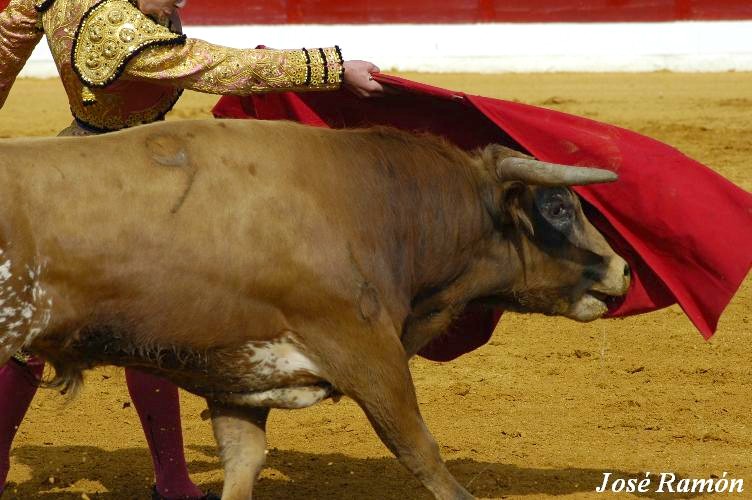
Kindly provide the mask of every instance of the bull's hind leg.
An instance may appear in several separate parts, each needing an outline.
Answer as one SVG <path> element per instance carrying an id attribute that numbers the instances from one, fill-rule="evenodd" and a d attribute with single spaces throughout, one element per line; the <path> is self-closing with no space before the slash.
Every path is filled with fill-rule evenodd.
<path id="1" fill-rule="evenodd" d="M 219 446 L 224 468 L 224 485 L 222 495 L 222 500 L 251 500 L 253 487 L 257 477 L 264 465 L 266 456 L 266 440 L 265 429 L 269 408 L 243 408 L 220 406 L 210 402 L 210 407 L 214 434 Z"/>
<path id="2" fill-rule="evenodd" d="M 426 488 L 430 490 L 437 499 L 444 500 L 469 499 L 473 498 L 453 477 L 442 460 L 437 444 L 427 428 L 420 413 L 406 355 L 396 334 L 383 332 L 379 335 L 374 331 L 356 334 L 347 339 L 357 339 L 351 349 L 333 349 L 326 354 L 327 370 L 331 375 L 330 381 L 339 391 L 355 400 L 363 409 L 380 438 L 406 468 L 416 476 Z M 367 352 L 363 352 L 363 343 L 359 343 L 366 335 L 370 336 Z"/>

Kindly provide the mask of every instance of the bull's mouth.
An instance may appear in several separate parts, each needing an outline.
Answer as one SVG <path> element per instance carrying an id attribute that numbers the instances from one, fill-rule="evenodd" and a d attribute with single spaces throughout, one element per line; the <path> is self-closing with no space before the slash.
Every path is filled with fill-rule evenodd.
<path id="1" fill-rule="evenodd" d="M 621 296 L 612 295 L 592 290 L 589 290 L 587 293 L 596 299 L 604 303 L 608 307 L 615 306 Z"/>
<path id="2" fill-rule="evenodd" d="M 583 322 L 588 322 L 600 318 L 608 312 L 609 308 L 614 307 L 620 298 L 620 296 L 608 294 L 593 290 L 589 290 L 583 294 L 581 298 L 574 303 L 566 315 L 572 319 Z"/>

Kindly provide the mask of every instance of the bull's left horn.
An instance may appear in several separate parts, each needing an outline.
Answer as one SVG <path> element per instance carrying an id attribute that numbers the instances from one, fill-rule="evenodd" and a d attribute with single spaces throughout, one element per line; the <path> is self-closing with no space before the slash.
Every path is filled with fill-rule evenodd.
<path id="1" fill-rule="evenodd" d="M 607 170 L 587 167 L 576 167 L 543 162 L 527 158 L 507 157 L 500 162 L 497 167 L 497 173 L 502 180 L 519 180 L 531 184 L 554 187 L 555 186 L 584 185 L 617 181 L 618 177 L 616 173 Z"/>

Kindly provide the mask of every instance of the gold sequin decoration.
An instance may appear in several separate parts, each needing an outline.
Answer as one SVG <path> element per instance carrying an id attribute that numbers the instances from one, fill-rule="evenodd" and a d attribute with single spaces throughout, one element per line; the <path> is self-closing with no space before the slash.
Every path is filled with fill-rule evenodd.
<path id="1" fill-rule="evenodd" d="M 133 80 L 148 81 L 161 81 L 187 89 L 206 93 L 244 95 L 261 92 L 327 90 L 339 88 L 339 84 L 331 84 L 323 82 L 324 67 L 319 48 L 309 50 L 310 54 L 319 53 L 319 59 L 309 64 L 304 50 L 238 49 L 217 46 L 201 40 L 188 39 L 184 45 L 177 47 L 153 47 L 140 54 L 126 66 L 122 77 Z M 319 74 L 318 81 L 308 81 L 309 70 Z"/>
<path id="2" fill-rule="evenodd" d="M 126 0 L 105 0 L 92 8 L 81 22 L 73 50 L 73 66 L 82 81 L 90 87 L 104 87 L 117 79 L 130 58 L 146 47 L 159 44 L 172 43 L 182 43 L 184 36 L 173 32 L 155 22 Z"/>

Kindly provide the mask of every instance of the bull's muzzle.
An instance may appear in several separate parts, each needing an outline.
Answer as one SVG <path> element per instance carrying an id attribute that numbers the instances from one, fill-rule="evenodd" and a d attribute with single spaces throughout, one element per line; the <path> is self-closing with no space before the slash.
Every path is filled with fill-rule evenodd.
<path id="1" fill-rule="evenodd" d="M 618 255 L 614 255 L 610 260 L 606 271 L 601 280 L 593 284 L 572 306 L 567 316 L 578 321 L 591 321 L 602 317 L 608 310 L 608 300 L 626 295 L 631 282 L 631 269 L 625 260 Z"/>

